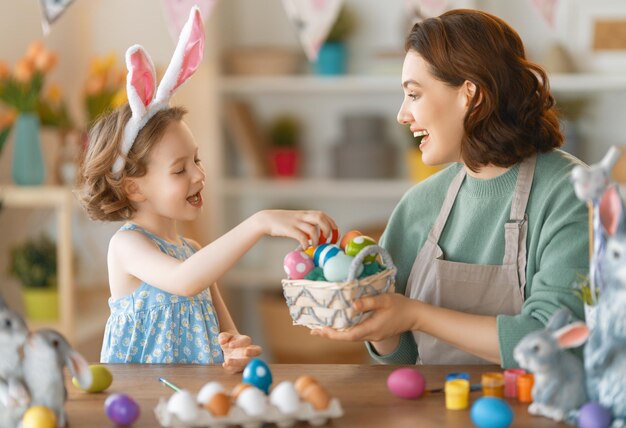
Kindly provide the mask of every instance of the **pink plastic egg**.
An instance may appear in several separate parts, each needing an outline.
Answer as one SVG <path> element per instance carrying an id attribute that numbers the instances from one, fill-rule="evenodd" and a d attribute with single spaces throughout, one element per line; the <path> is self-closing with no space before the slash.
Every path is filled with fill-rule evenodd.
<path id="1" fill-rule="evenodd" d="M 284 259 L 284 269 L 289 279 L 303 279 L 314 267 L 313 260 L 305 253 L 298 250 L 294 250 L 286 255 Z"/>
<path id="2" fill-rule="evenodd" d="M 425 379 L 419 371 L 411 368 L 399 368 L 392 372 L 387 379 L 387 384 L 388 388 L 392 394 L 400 398 L 411 399 L 419 398 L 424 392 L 426 384 Z"/>

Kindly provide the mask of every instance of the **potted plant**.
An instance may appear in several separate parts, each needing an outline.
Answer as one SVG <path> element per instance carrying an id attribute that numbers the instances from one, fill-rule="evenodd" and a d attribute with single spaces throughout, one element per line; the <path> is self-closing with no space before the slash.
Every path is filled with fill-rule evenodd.
<path id="1" fill-rule="evenodd" d="M 297 174 L 299 161 L 299 155 L 298 142 L 300 131 L 300 125 L 296 118 L 289 115 L 278 116 L 271 124 L 269 132 L 270 136 L 272 164 L 274 168 L 275 175 L 279 177 L 293 177 Z"/>
<path id="2" fill-rule="evenodd" d="M 322 75 L 340 75 L 346 73 L 347 65 L 347 56 L 346 39 L 354 32 L 356 25 L 356 20 L 352 11 L 344 5 L 341 9 L 326 39 L 325 43 L 321 46 L 315 66 L 316 73 Z"/>
<path id="3" fill-rule="evenodd" d="M 57 262 L 56 244 L 48 237 L 43 235 L 36 239 L 29 240 L 11 249 L 9 266 L 10 274 L 19 280 L 23 287 L 23 292 L 27 318 L 34 320 L 58 320 Z"/>

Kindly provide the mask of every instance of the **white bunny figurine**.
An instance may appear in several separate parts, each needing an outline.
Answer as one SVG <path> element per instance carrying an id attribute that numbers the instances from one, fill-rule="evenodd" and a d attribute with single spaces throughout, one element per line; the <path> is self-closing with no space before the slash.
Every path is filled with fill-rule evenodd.
<path id="1" fill-rule="evenodd" d="M 617 161 L 621 155 L 620 150 L 612 146 L 602 160 L 598 163 L 592 165 L 588 168 L 581 166 L 576 166 L 572 169 L 571 176 L 571 180 L 574 186 L 575 193 L 580 200 L 585 201 L 589 201 L 600 198 L 602 194 L 610 184 L 610 180 L 611 172 Z"/>
<path id="2" fill-rule="evenodd" d="M 570 313 L 567 309 L 559 309 L 550 319 L 544 330 L 533 332 L 524 337 L 514 349 L 514 357 L 521 367 L 533 373 L 535 380 L 532 391 L 533 403 L 528 407 L 529 414 L 540 415 L 559 421 L 575 422 L 576 410 L 587 401 L 583 363 L 579 358 L 563 350 L 567 348 L 573 348 L 582 345 L 587 339 L 589 331 L 584 323 L 578 322 L 567 325 Z"/>
<path id="3" fill-rule="evenodd" d="M 605 286 L 599 297 L 596 325 L 585 348 L 585 366 L 587 374 L 588 391 L 591 399 L 595 400 L 612 411 L 614 419 L 613 427 L 626 426 L 626 254 L 626 209 L 614 185 L 604 193 L 600 206 L 600 219 L 608 237 L 605 251 L 601 260 L 603 278 Z"/>
<path id="4" fill-rule="evenodd" d="M 65 428 L 67 420 L 64 407 L 67 396 L 64 380 L 63 368 L 67 366 L 72 376 L 77 378 L 81 388 L 88 388 L 92 382 L 92 375 L 87 362 L 79 353 L 75 351 L 61 334 L 53 330 L 41 330 L 31 334 L 24 347 L 24 361 L 23 365 L 24 377 L 32 398 L 31 404 L 46 406 L 55 412 L 57 419 L 57 428 Z"/>
<path id="5" fill-rule="evenodd" d="M 0 427 L 16 427 L 30 400 L 29 395 L 22 381 L 22 367 L 21 352 L 28 333 L 27 327 L 21 316 L 7 306 L 2 297 L 0 297 Z"/>

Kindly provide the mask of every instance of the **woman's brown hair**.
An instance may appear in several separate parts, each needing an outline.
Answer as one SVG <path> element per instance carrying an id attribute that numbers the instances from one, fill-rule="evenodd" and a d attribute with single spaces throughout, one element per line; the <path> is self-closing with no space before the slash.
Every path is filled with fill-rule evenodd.
<path id="1" fill-rule="evenodd" d="M 490 164 L 502 167 L 509 167 L 538 152 L 547 152 L 562 145 L 563 139 L 554 100 L 550 92 L 547 76 L 542 68 L 526 59 L 524 46 L 518 34 L 502 19 L 481 11 L 460 9 L 447 12 L 438 17 L 427 19 L 414 25 L 406 40 L 405 49 L 416 52 L 429 64 L 431 73 L 437 79 L 456 88 L 468 80 L 477 87 L 464 120 L 465 133 L 461 146 L 461 155 L 467 167 L 476 172 L 481 166 Z"/>
<path id="2" fill-rule="evenodd" d="M 162 110 L 156 113 L 139 132 L 125 160 L 125 166 L 121 173 L 116 175 L 112 173 L 112 167 L 119 153 L 125 125 L 131 117 L 130 107 L 126 105 L 100 118 L 89 131 L 89 141 L 85 156 L 81 163 L 77 193 L 79 199 L 90 218 L 94 220 L 117 221 L 130 219 L 135 211 L 124 191 L 123 186 L 126 177 L 140 177 L 146 174 L 149 155 L 156 143 L 160 141 L 170 124 L 181 120 L 186 113 L 185 109 L 181 107 L 173 107 Z"/>

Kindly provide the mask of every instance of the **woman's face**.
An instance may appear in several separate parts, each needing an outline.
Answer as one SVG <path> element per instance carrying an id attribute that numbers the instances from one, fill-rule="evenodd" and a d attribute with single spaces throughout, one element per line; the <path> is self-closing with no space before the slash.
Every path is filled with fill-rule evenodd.
<path id="1" fill-rule="evenodd" d="M 408 125 L 415 138 L 423 136 L 420 146 L 423 161 L 429 165 L 434 165 L 461 161 L 460 156 L 461 141 L 464 134 L 463 121 L 469 101 L 468 96 L 468 82 L 458 87 L 453 87 L 435 78 L 429 71 L 429 65 L 417 52 L 409 50 L 405 57 L 402 73 L 402 83 L 404 94 L 404 98 L 397 117 L 398 123 Z"/>

